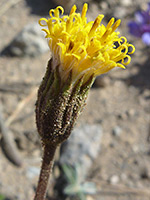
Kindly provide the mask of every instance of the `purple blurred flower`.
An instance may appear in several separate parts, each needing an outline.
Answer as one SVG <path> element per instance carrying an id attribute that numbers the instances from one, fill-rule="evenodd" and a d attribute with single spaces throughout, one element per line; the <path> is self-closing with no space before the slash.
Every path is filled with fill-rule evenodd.
<path id="1" fill-rule="evenodd" d="M 128 23 L 129 31 L 131 34 L 137 37 L 141 37 L 142 41 L 147 45 L 150 46 L 150 1 L 148 4 L 148 7 L 146 11 L 139 11 L 135 13 L 135 21 L 131 21 Z"/>

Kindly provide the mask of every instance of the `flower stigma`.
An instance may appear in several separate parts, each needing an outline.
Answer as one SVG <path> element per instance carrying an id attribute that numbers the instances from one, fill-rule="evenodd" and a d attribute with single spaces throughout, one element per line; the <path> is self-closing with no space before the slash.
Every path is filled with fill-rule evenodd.
<path id="1" fill-rule="evenodd" d="M 46 38 L 48 38 L 49 46 L 52 53 L 53 64 L 53 68 L 59 65 L 60 66 L 59 71 L 60 69 L 61 78 L 65 80 L 67 79 L 70 72 L 72 72 L 72 79 L 74 83 L 82 76 L 84 76 L 85 82 L 91 75 L 95 77 L 99 75 L 103 74 L 116 67 L 120 67 L 125 69 L 125 66 L 129 64 L 131 60 L 130 54 L 134 53 L 135 49 L 133 45 L 128 43 L 126 37 L 119 37 L 120 32 L 116 31 L 122 21 L 120 19 L 115 22 L 115 18 L 111 18 L 106 27 L 101 22 L 104 16 L 105 15 L 100 15 L 93 21 L 87 22 L 86 14 L 88 9 L 87 2 L 83 6 L 82 13 L 76 13 L 76 6 L 74 5 L 71 10 L 69 15 L 63 15 L 64 9 L 60 6 L 56 7 L 56 9 L 51 9 L 49 13 L 50 18 L 41 18 L 38 23 L 45 28 L 41 29 L 46 32 Z"/>

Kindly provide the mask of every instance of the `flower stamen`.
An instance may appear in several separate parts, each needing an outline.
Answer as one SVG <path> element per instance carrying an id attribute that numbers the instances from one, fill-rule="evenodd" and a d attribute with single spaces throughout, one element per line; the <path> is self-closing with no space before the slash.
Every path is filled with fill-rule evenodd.
<path id="1" fill-rule="evenodd" d="M 120 26 L 121 20 L 119 18 L 115 23 L 112 28 L 112 32 L 113 32 Z"/>
<path id="2" fill-rule="evenodd" d="M 99 15 L 95 20 L 93 25 L 92 26 L 92 27 L 89 33 L 89 37 L 91 37 L 93 35 L 97 28 L 100 24 L 104 16 L 105 15 Z"/>
<path id="3" fill-rule="evenodd" d="M 77 8 L 75 4 L 71 9 L 69 16 L 71 16 L 74 12 L 75 14 L 75 12 Z"/>
<path id="4" fill-rule="evenodd" d="M 85 19 L 88 7 L 88 4 L 86 2 L 83 6 L 81 17 L 83 21 Z"/>
<path id="5" fill-rule="evenodd" d="M 111 28 L 114 23 L 115 19 L 113 18 L 111 18 L 106 27 L 106 30 L 110 28 Z"/>

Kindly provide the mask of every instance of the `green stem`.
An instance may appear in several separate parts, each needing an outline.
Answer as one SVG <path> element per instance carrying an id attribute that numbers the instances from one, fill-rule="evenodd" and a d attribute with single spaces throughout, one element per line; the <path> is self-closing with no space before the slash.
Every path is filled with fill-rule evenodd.
<path id="1" fill-rule="evenodd" d="M 36 193 L 34 199 L 35 200 L 45 200 L 47 187 L 48 181 L 52 170 L 54 157 L 57 146 L 53 146 L 48 145 L 44 146 L 44 150 L 43 159 L 42 163 L 41 170 L 40 174 L 37 188 Z"/>

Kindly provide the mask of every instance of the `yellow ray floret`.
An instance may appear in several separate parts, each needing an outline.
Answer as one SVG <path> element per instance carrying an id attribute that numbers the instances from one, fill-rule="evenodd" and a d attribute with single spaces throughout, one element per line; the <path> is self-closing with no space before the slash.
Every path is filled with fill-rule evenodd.
<path id="1" fill-rule="evenodd" d="M 77 80 L 80 76 L 85 75 L 89 76 L 93 74 L 95 76 L 102 74 L 107 72 L 115 67 L 125 68 L 124 64 L 125 65 L 130 64 L 131 58 L 128 54 L 134 53 L 135 49 L 133 45 L 128 43 L 126 37 L 119 37 L 119 32 L 115 32 L 122 20 L 116 20 L 116 23 L 114 18 L 112 18 L 105 27 L 101 22 L 104 16 L 100 14 L 95 20 L 87 23 L 86 14 L 88 7 L 86 3 L 83 6 L 82 13 L 76 13 L 76 6 L 74 5 L 71 10 L 69 15 L 63 15 L 64 10 L 60 5 L 55 9 L 51 9 L 49 13 L 50 17 L 49 19 L 42 18 L 39 20 L 39 24 L 44 27 L 48 27 L 48 29 L 41 29 L 46 32 L 46 37 L 49 41 L 49 46 L 52 52 L 53 61 L 55 62 L 55 65 L 61 65 L 61 69 L 62 77 L 66 78 L 71 69 L 72 71 L 74 81 Z"/>

